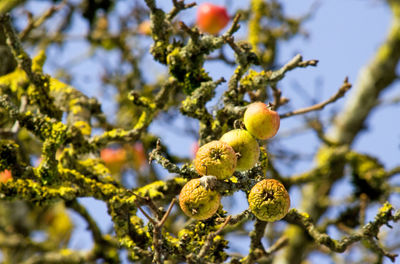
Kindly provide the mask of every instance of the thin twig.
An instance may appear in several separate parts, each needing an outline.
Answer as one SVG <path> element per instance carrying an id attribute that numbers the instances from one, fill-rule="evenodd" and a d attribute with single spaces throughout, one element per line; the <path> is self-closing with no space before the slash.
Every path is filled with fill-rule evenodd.
<path id="1" fill-rule="evenodd" d="M 213 239 L 222 232 L 222 231 L 229 222 L 231 218 L 231 216 L 228 216 L 225 221 L 217 231 L 209 234 L 204 244 L 196 258 L 200 260 L 204 258 L 211 247 L 213 242 Z"/>
<path id="2" fill-rule="evenodd" d="M 252 264 L 253 263 L 258 259 L 267 255 L 261 240 L 263 238 L 265 230 L 266 227 L 268 222 L 262 221 L 258 219 L 257 218 L 254 224 L 254 230 L 250 232 L 250 240 L 251 238 L 250 247 L 250 251 L 247 257 L 246 258 L 245 256 L 244 263 L 248 264 Z"/>
<path id="3" fill-rule="evenodd" d="M 369 245 L 373 251 L 382 256 L 386 256 L 388 258 L 394 263 L 396 258 L 399 255 L 397 254 L 393 254 L 389 252 L 383 248 L 382 247 L 382 246 L 378 244 L 378 242 L 371 237 L 369 237 L 366 239 L 369 243 Z"/>
<path id="4" fill-rule="evenodd" d="M 20 112 L 25 112 L 28 104 L 28 99 L 26 95 L 22 95 L 20 101 L 19 113 Z M 16 120 L 12 128 L 11 127 L 11 132 L 14 133 L 14 136 L 17 137 L 17 134 L 20 128 L 20 124 L 18 120 Z"/>
<path id="5" fill-rule="evenodd" d="M 172 208 L 176 201 L 176 198 L 173 198 L 166 212 L 160 221 L 159 221 L 154 225 L 153 236 L 153 243 L 154 251 L 153 262 L 160 264 L 163 263 L 163 251 L 162 253 L 163 247 L 163 243 L 162 230 L 163 224 L 164 224 L 172 209 Z"/>
<path id="6" fill-rule="evenodd" d="M 320 110 L 324 108 L 327 105 L 334 102 L 345 95 L 345 93 L 353 86 L 349 83 L 348 82 L 348 78 L 346 77 L 342 85 L 336 93 L 336 94 L 327 100 L 323 102 L 316 104 L 312 106 L 300 109 L 290 112 L 280 115 L 280 119 L 285 118 L 306 113 L 313 111 Z"/>
<path id="7" fill-rule="evenodd" d="M 396 175 L 400 175 L 400 166 L 398 166 L 394 168 L 389 171 L 388 170 L 387 177 L 389 178 Z"/>
<path id="8" fill-rule="evenodd" d="M 237 215 L 233 216 L 229 216 L 230 218 L 229 223 L 230 225 L 234 225 L 244 221 L 247 221 L 252 215 L 251 211 L 247 209 Z M 216 221 L 216 223 L 223 223 L 225 222 L 227 218 L 218 218 L 214 221 Z"/>
<path id="9" fill-rule="evenodd" d="M 168 171 L 168 172 L 178 174 L 183 177 L 186 178 L 194 178 L 198 177 L 198 175 L 193 169 L 188 166 L 183 165 L 182 168 L 181 168 L 162 155 L 160 147 L 157 147 L 151 151 L 149 155 L 149 164 L 153 161 L 155 161 Z M 158 138 L 157 145 L 158 146 L 160 145 L 160 141 Z"/>
<path id="10" fill-rule="evenodd" d="M 159 215 L 160 215 L 160 211 L 156 205 L 154 203 L 149 197 L 144 197 L 134 192 L 128 192 L 130 193 L 139 199 L 140 202 L 147 205 L 151 210 L 154 214 Z"/>
<path id="11" fill-rule="evenodd" d="M 157 227 L 161 228 L 164 224 L 172 209 L 174 204 L 176 203 L 176 198 L 173 198 L 166 212 L 162 218 L 157 225 Z"/>
<path id="12" fill-rule="evenodd" d="M 288 245 L 289 240 L 288 237 L 284 236 L 283 236 L 279 238 L 270 248 L 266 250 L 266 254 L 269 255 L 271 255 L 278 251 L 287 245 Z"/>
<path id="13" fill-rule="evenodd" d="M 170 21 L 181 11 L 185 9 L 187 9 L 196 6 L 196 4 L 195 2 L 187 4 L 184 3 L 184 0 L 174 0 L 172 1 L 174 6 L 172 10 L 167 14 L 167 19 Z"/>
<path id="14" fill-rule="evenodd" d="M 24 41 L 32 30 L 39 27 L 41 25 L 55 13 L 63 7 L 64 7 L 67 2 L 67 0 L 63 0 L 63 2 L 58 5 L 54 5 L 44 12 L 41 16 L 36 19 L 31 19 L 28 24 L 22 32 L 20 32 L 19 37 L 21 41 Z"/>
<path id="15" fill-rule="evenodd" d="M 135 201 L 135 203 L 137 207 L 148 220 L 155 226 L 156 226 L 157 222 L 142 209 L 141 206 L 138 201 Z"/>
<path id="16" fill-rule="evenodd" d="M 141 207 L 138 201 L 134 201 L 137 207 L 149 221 L 150 222 L 152 223 L 153 227 L 153 245 L 154 251 L 153 258 L 153 262 L 159 264 L 163 263 L 162 259 L 163 259 L 162 247 L 163 241 L 162 232 L 162 228 L 174 205 L 176 201 L 176 198 L 173 198 L 167 210 L 160 220 L 157 220 L 148 215 Z M 157 214 L 157 219 L 159 219 L 158 215 Z"/>
<path id="17" fill-rule="evenodd" d="M 236 14 L 234 18 L 231 26 L 228 31 L 223 35 L 226 36 L 232 36 L 235 32 L 239 30 L 240 27 L 239 22 L 241 16 L 240 14 Z"/>
<path id="18" fill-rule="evenodd" d="M 282 79 L 285 75 L 285 73 L 299 67 L 303 68 L 309 66 L 317 66 L 319 60 L 315 60 L 303 61 L 302 55 L 298 54 L 294 57 L 286 64 L 278 70 L 273 72 L 269 78 L 270 83 L 271 82 L 276 82 Z"/>
<path id="19" fill-rule="evenodd" d="M 279 107 L 280 106 L 281 98 L 282 93 L 280 89 L 278 89 L 276 83 L 272 83 L 274 84 L 271 84 L 271 88 L 273 92 L 274 101 L 271 107 L 271 111 L 272 110 L 276 111 Z"/>

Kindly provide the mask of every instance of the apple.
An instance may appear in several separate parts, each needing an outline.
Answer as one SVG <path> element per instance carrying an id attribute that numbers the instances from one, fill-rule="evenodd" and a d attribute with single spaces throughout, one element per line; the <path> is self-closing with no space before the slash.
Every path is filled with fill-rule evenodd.
<path id="1" fill-rule="evenodd" d="M 0 183 L 5 183 L 10 180 L 12 179 L 12 175 L 11 171 L 6 169 L 7 170 L 5 170 L 1 172 L 0 173 Z"/>
<path id="2" fill-rule="evenodd" d="M 253 214 L 259 219 L 263 221 L 273 222 L 281 219 L 287 214 L 290 207 L 290 197 L 288 193 L 283 184 L 278 181 L 274 179 L 264 179 L 253 186 L 250 192 L 248 197 L 249 207 Z"/>
<path id="3" fill-rule="evenodd" d="M 137 27 L 138 33 L 139 33 L 143 35 L 151 35 L 152 31 L 151 30 L 151 22 L 150 20 L 147 20 L 143 21 L 143 22 L 139 24 L 138 29 Z"/>
<path id="4" fill-rule="evenodd" d="M 228 132 L 223 135 L 219 140 L 225 142 L 231 146 L 238 155 L 237 160 L 237 164 L 236 169 L 239 171 L 243 171 L 251 169 L 255 165 L 259 158 L 260 152 L 258 143 L 254 137 L 247 131 L 243 129 L 236 129 Z"/>
<path id="5" fill-rule="evenodd" d="M 228 23 L 230 19 L 225 7 L 212 4 L 213 3 L 204 3 L 199 6 L 197 13 L 197 25 L 201 32 L 212 34 L 216 34 L 225 27 Z"/>
<path id="6" fill-rule="evenodd" d="M 143 168 L 147 165 L 147 159 L 144 147 L 142 143 L 142 142 L 137 141 L 139 142 L 134 143 L 134 144 L 131 149 L 132 149 L 133 166 L 133 167 L 135 170 L 139 170 Z"/>
<path id="7" fill-rule="evenodd" d="M 179 196 L 179 203 L 182 210 L 186 215 L 195 219 L 200 220 L 204 220 L 209 218 L 214 215 L 220 206 L 221 195 L 215 190 L 207 189 L 203 187 L 199 178 L 193 179 L 186 183 L 182 189 Z"/>
<path id="8" fill-rule="evenodd" d="M 207 175 L 214 176 L 221 180 L 231 177 L 236 168 L 237 158 L 235 152 L 231 146 L 224 142 L 220 141 L 212 141 L 200 147 L 196 154 L 194 162 L 195 167 L 197 171 L 200 175 Z"/>
<path id="9" fill-rule="evenodd" d="M 125 163 L 127 159 L 127 154 L 125 149 L 121 148 L 114 149 L 112 148 L 106 148 L 102 150 L 101 149 L 100 156 L 101 158 L 109 169 L 111 173 L 119 173 L 122 167 Z"/>
<path id="10" fill-rule="evenodd" d="M 192 143 L 190 147 L 190 152 L 192 157 L 195 158 L 197 152 L 199 148 L 199 145 L 197 141 L 196 141 Z"/>
<path id="11" fill-rule="evenodd" d="M 265 140 L 275 136 L 280 126 L 280 118 L 278 113 L 270 109 L 270 107 L 265 104 L 261 102 L 256 102 L 249 105 L 248 106 L 244 114 L 244 124 L 246 128 L 255 138 Z"/>

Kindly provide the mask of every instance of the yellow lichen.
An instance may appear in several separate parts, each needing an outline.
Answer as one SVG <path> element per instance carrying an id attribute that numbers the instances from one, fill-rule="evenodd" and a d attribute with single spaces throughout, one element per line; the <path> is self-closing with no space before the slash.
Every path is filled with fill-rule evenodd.
<path id="1" fill-rule="evenodd" d="M 77 121 L 72 125 L 75 127 L 79 129 L 83 135 L 87 135 L 87 136 L 91 135 L 91 127 L 87 122 L 83 121 Z"/>

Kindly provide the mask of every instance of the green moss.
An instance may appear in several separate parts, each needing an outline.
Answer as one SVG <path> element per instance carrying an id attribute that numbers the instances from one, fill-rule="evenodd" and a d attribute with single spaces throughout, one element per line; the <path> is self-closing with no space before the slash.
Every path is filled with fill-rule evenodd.
<path id="1" fill-rule="evenodd" d="M 93 175 L 99 176 L 103 176 L 111 173 L 109 171 L 107 168 L 103 163 L 101 159 L 93 158 L 87 158 L 89 159 L 79 160 L 78 159 L 78 163 L 82 168 L 83 169 L 89 173 Z"/>
<path id="2" fill-rule="evenodd" d="M 82 134 L 86 136 L 90 136 L 91 134 L 91 127 L 87 122 L 83 121 L 79 120 L 81 121 L 77 121 L 73 123 L 73 126 L 80 130 Z"/>
<path id="3" fill-rule="evenodd" d="M 168 54 L 167 59 L 170 74 L 176 78 L 179 82 L 183 83 L 183 90 L 186 94 L 191 95 L 193 91 L 200 87 L 203 82 L 211 81 L 211 79 L 202 67 L 204 60 L 203 55 L 197 54 L 189 54 L 189 52 L 179 47 L 176 47 Z"/>
<path id="4" fill-rule="evenodd" d="M 378 217 L 382 218 L 393 210 L 393 206 L 388 202 L 385 202 L 383 206 L 379 209 L 378 216 Z"/>
<path id="5" fill-rule="evenodd" d="M 269 80 L 270 74 L 272 73 L 263 71 L 259 72 L 253 71 L 255 70 L 250 69 L 248 75 L 247 75 L 240 80 L 240 83 L 243 88 L 247 91 L 255 90 L 260 89 L 265 89 L 266 86 Z"/>
<path id="6" fill-rule="evenodd" d="M 162 199 L 164 198 L 164 194 L 159 190 L 161 189 L 165 186 L 165 182 L 161 181 L 157 181 L 143 187 L 139 189 L 138 189 L 137 193 L 142 196 L 149 197 L 153 199 Z"/>
<path id="7" fill-rule="evenodd" d="M 250 8 L 251 8 L 251 18 L 249 21 L 248 41 L 252 46 L 254 52 L 257 52 L 257 46 L 260 41 L 259 40 L 261 28 L 260 23 L 262 17 L 263 5 L 264 5 L 263 1 L 259 0 L 252 0 Z"/>
<path id="8" fill-rule="evenodd" d="M 212 219 L 205 221 L 198 221 L 194 224 L 190 225 L 183 229 L 178 233 L 178 237 L 179 241 L 178 246 L 179 253 L 184 255 L 188 255 L 191 253 L 195 255 L 199 253 L 201 246 L 203 246 L 206 240 L 209 233 L 214 232 L 220 227 L 214 224 Z M 207 262 L 216 263 L 220 263 L 226 260 L 228 256 L 224 252 L 228 245 L 228 241 L 227 241 L 221 236 L 216 236 L 213 241 L 213 243 L 208 253 L 202 261 Z"/>
<path id="9" fill-rule="evenodd" d="M 259 161 L 262 169 L 263 175 L 265 175 L 268 168 L 268 155 L 267 151 L 265 147 L 261 146 L 260 149 L 260 154 Z"/>
<path id="10" fill-rule="evenodd" d="M 43 67 L 46 60 L 46 55 L 44 50 L 40 50 L 38 54 L 32 59 L 32 71 L 37 72 L 43 72 Z"/>
<path id="11" fill-rule="evenodd" d="M 135 128 L 133 129 L 140 130 L 146 127 L 150 124 L 152 120 L 153 114 L 149 111 L 144 110 L 140 116 L 139 120 L 137 122 L 134 127 Z"/>
<path id="12" fill-rule="evenodd" d="M 367 194 L 371 199 L 377 199 L 381 196 L 385 194 L 388 188 L 386 181 L 386 173 L 384 168 L 382 164 L 375 158 L 371 156 L 354 152 L 350 152 L 346 155 L 346 159 L 347 159 L 352 171 L 352 179 L 355 186 L 356 195 L 363 193 Z"/>
<path id="13" fill-rule="evenodd" d="M 25 88 L 29 85 L 29 80 L 26 74 L 22 69 L 17 67 L 14 71 L 8 74 L 1 76 L 0 77 L 0 85 L 2 85 L 10 87 L 11 91 L 18 94 L 20 96 Z M 1 95 L 1 90 L 0 93 Z"/>
<path id="14" fill-rule="evenodd" d="M 17 161 L 17 157 L 19 149 L 19 145 L 17 145 L 14 141 L 10 140 L 0 140 L 0 172 L 4 171 L 5 169 L 9 169 L 16 165 L 18 163 Z"/>
<path id="15" fill-rule="evenodd" d="M 183 90 L 186 94 L 191 95 L 193 91 L 200 87 L 201 84 L 212 80 L 209 76 L 207 72 L 202 68 L 199 69 L 201 70 L 194 69 L 191 71 L 186 73 L 184 77 L 183 84 L 184 82 Z"/>

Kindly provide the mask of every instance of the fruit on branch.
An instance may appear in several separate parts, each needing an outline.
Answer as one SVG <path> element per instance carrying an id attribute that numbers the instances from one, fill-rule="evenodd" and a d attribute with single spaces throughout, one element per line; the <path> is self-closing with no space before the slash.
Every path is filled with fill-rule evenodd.
<path id="1" fill-rule="evenodd" d="M 265 104 L 261 102 L 256 102 L 249 105 L 248 106 L 244 114 L 244 123 L 247 129 L 252 135 L 258 139 L 262 139 L 263 140 L 268 139 L 276 135 L 277 131 L 279 130 L 280 124 L 280 118 L 278 113 L 272 110 Z"/>
<path id="2" fill-rule="evenodd" d="M 204 3 L 199 6 L 197 13 L 197 26 L 199 27 L 200 31 L 211 34 L 217 34 L 221 30 L 228 24 L 229 20 L 229 16 L 225 7 L 212 4 L 213 3 Z"/>
<path id="3" fill-rule="evenodd" d="M 195 168 L 200 175 L 211 175 L 216 177 L 221 180 L 231 177 L 236 168 L 237 158 L 235 152 L 231 146 L 224 142 L 220 141 L 212 141 L 200 147 L 196 154 L 194 161 Z"/>
<path id="4" fill-rule="evenodd" d="M 135 170 L 139 170 L 145 168 L 148 164 L 148 162 L 144 147 L 142 142 L 138 141 L 133 144 L 133 146 L 129 147 L 129 150 L 131 150 L 128 156 L 132 162 L 132 166 Z"/>
<path id="5" fill-rule="evenodd" d="M 180 193 L 179 198 L 179 203 L 182 210 L 187 216 L 199 220 L 204 220 L 209 218 L 215 214 L 218 209 L 220 205 L 221 195 L 217 191 L 210 189 L 206 189 L 201 183 L 200 178 L 196 178 L 191 180 L 184 185 Z"/>
<path id="6" fill-rule="evenodd" d="M 151 35 L 151 22 L 150 20 L 146 20 L 139 24 L 139 25 L 137 29 L 138 33 L 142 34 L 143 35 Z"/>
<path id="7" fill-rule="evenodd" d="M 256 163 L 259 159 L 260 151 L 258 143 L 254 137 L 247 131 L 243 129 L 236 129 L 228 132 L 223 135 L 219 140 L 229 144 L 233 148 L 237 155 L 237 164 L 236 169 L 240 171 L 250 170 Z"/>
<path id="8" fill-rule="evenodd" d="M 264 179 L 253 186 L 250 192 L 248 197 L 249 207 L 252 212 L 259 220 L 271 222 L 279 220 L 283 218 L 287 213 L 290 207 L 290 198 L 288 193 L 284 186 L 279 181 L 272 179 Z"/>
<path id="9" fill-rule="evenodd" d="M 190 153 L 192 158 L 195 158 L 197 152 L 199 148 L 199 145 L 197 141 L 196 141 L 192 143 L 190 147 Z"/>
<path id="10" fill-rule="evenodd" d="M 119 173 L 122 167 L 125 163 L 127 159 L 127 154 L 125 149 L 121 148 L 114 149 L 112 148 L 106 148 L 102 150 L 101 149 L 100 156 L 101 158 L 104 162 L 107 167 L 110 171 L 112 173 Z"/>
<path id="11" fill-rule="evenodd" d="M 11 171 L 6 169 L 7 170 L 5 170 L 1 172 L 0 173 L 0 183 L 5 183 L 10 180 L 12 179 L 12 175 Z"/>

